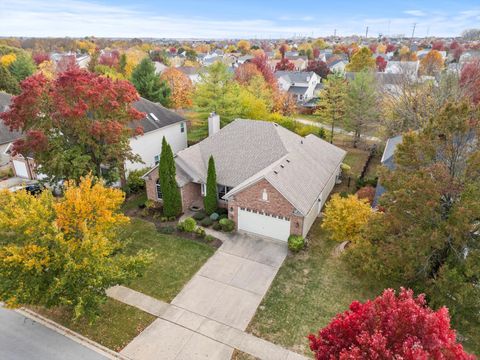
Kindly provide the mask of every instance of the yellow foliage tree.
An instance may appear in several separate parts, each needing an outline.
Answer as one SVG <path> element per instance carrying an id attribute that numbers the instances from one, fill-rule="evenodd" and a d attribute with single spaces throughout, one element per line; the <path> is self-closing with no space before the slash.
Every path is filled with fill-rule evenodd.
<path id="1" fill-rule="evenodd" d="M 85 40 L 77 40 L 76 43 L 77 47 L 83 52 L 87 53 L 90 55 L 92 55 L 96 50 L 96 45 L 93 41 Z"/>
<path id="2" fill-rule="evenodd" d="M 434 76 L 442 70 L 444 65 L 444 61 L 442 56 L 439 51 L 435 50 L 431 50 L 420 62 L 420 74 L 425 75 Z"/>
<path id="3" fill-rule="evenodd" d="M 4 66 L 5 67 L 7 67 L 15 61 L 17 57 L 16 56 L 14 53 L 10 53 L 0 57 L 0 64 Z"/>
<path id="4" fill-rule="evenodd" d="M 377 53 L 382 54 L 386 53 L 387 46 L 383 43 L 380 43 L 377 47 Z"/>
<path id="5" fill-rule="evenodd" d="M 312 45 L 314 47 L 312 48 L 317 48 L 322 50 L 328 47 L 328 45 L 323 38 L 319 38 L 315 40 Z"/>
<path id="6" fill-rule="evenodd" d="M 251 46 L 250 42 L 246 40 L 241 40 L 237 43 L 237 47 L 239 51 L 243 54 L 245 54 L 250 50 Z"/>
<path id="7" fill-rule="evenodd" d="M 30 195 L 25 191 L 11 192 L 4 190 L 0 192 L 0 301 L 4 301 L 10 308 L 26 305 L 36 305 L 49 307 L 62 306 L 71 311 L 72 315 L 77 318 L 83 316 L 94 317 L 100 304 L 106 299 L 105 290 L 114 285 L 123 283 L 134 277 L 139 276 L 151 258 L 149 253 L 144 252 L 133 255 L 127 255 L 122 251 L 125 245 L 119 239 L 120 229 L 130 220 L 118 211 L 125 197 L 122 191 L 106 187 L 89 176 L 82 179 L 78 186 L 71 182 L 67 183 L 64 197 L 56 200 L 48 190 L 37 196 Z"/>
<path id="8" fill-rule="evenodd" d="M 360 50 L 356 51 L 352 57 L 349 63 L 346 67 L 347 71 L 356 72 L 367 70 L 374 70 L 376 66 L 375 58 L 372 57 L 372 53 L 370 49 L 366 47 L 362 47 Z"/>
<path id="9" fill-rule="evenodd" d="M 135 47 L 127 50 L 125 54 L 126 54 L 125 76 L 129 79 L 135 67 L 140 63 L 143 58 L 147 57 L 146 53 L 140 49 Z"/>
<path id="10" fill-rule="evenodd" d="M 51 60 L 47 60 L 49 61 L 44 61 L 38 65 L 38 72 L 43 74 L 47 79 L 52 80 L 55 76 L 55 71 L 56 67 L 54 62 Z"/>
<path id="11" fill-rule="evenodd" d="M 179 70 L 171 67 L 162 72 L 161 79 L 166 81 L 171 89 L 170 100 L 172 107 L 177 109 L 182 108 L 186 108 L 192 106 L 193 85 L 190 79 L 183 73 Z"/>
<path id="12" fill-rule="evenodd" d="M 356 242 L 360 239 L 360 235 L 363 228 L 374 214 L 367 200 L 365 199 L 360 199 L 355 195 L 349 195 L 346 197 L 342 197 L 335 193 L 325 207 L 324 218 L 321 227 L 328 231 L 332 239 L 339 242 L 346 241 Z"/>

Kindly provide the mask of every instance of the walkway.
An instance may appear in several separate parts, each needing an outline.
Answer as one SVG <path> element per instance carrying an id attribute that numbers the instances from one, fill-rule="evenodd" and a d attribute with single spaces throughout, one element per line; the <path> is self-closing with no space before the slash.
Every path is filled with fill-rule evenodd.
<path id="1" fill-rule="evenodd" d="M 284 360 L 305 359 L 304 357 L 244 332 L 254 314 L 288 252 L 285 244 L 239 234 L 224 236 L 224 243 L 189 282 L 170 304 L 165 303 L 127 288 L 119 286 L 109 289 L 108 294 L 112 298 L 141 309 L 159 318 L 120 352 L 131 359 L 177 359 L 194 359 L 229 360 L 235 348 L 261 359 Z"/>

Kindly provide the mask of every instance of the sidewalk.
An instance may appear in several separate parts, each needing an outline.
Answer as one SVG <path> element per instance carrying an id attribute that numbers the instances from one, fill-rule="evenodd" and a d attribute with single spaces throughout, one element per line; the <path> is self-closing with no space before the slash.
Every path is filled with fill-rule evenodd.
<path id="1" fill-rule="evenodd" d="M 254 336 L 236 328 L 229 326 L 177 306 L 160 301 L 138 292 L 122 286 L 117 286 L 108 290 L 107 294 L 114 299 L 135 307 L 158 317 L 150 326 L 122 350 L 122 354 L 134 359 L 197 359 L 230 360 L 234 348 L 260 359 L 269 360 L 306 360 L 306 357 Z M 165 335 L 160 337 L 151 335 L 160 333 Z"/>

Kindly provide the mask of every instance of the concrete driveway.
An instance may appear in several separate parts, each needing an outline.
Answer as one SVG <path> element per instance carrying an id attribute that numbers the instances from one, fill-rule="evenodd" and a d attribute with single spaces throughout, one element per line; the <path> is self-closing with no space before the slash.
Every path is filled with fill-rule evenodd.
<path id="1" fill-rule="evenodd" d="M 251 340 L 252 335 L 245 335 L 244 331 L 251 320 L 287 254 L 287 244 L 270 241 L 241 234 L 237 234 L 228 237 L 217 251 L 204 265 L 175 298 L 166 311 L 159 311 L 163 314 L 120 352 L 132 359 L 152 360 L 156 359 L 173 360 L 187 359 L 192 360 L 230 360 L 234 347 L 245 346 L 255 346 L 257 350 L 272 353 L 261 358 L 287 359 L 286 350 L 282 350 L 285 356 L 278 357 L 272 348 L 263 344 L 264 340 Z"/>
<path id="2" fill-rule="evenodd" d="M 287 244 L 253 237 L 242 234 L 237 234 L 225 242 L 219 249 L 206 263 L 175 298 L 171 303 L 177 306 L 240 330 L 245 330 L 276 274 L 287 254 Z"/>

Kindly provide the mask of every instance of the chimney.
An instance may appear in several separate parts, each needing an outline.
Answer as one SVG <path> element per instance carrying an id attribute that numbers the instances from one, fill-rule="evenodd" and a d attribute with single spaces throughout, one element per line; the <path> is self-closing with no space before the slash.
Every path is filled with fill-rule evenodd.
<path id="1" fill-rule="evenodd" d="M 211 136 L 216 133 L 220 130 L 220 117 L 214 112 L 213 112 L 209 115 L 208 120 L 208 136 Z"/>

